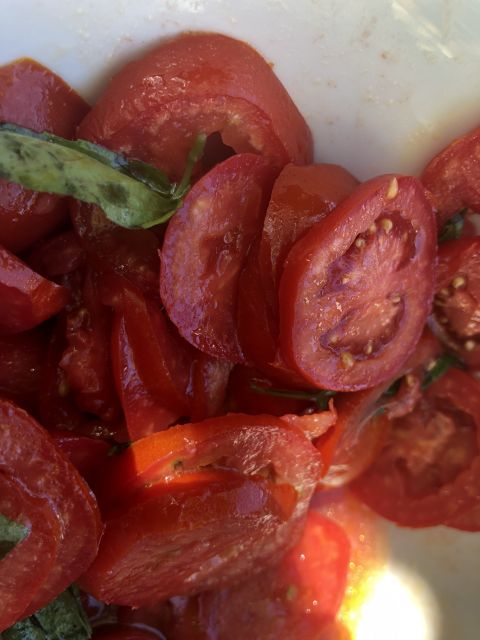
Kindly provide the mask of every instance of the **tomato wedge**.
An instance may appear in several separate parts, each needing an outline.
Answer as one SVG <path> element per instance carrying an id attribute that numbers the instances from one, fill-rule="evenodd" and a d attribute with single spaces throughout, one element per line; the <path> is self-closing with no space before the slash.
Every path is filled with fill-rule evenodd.
<path id="1" fill-rule="evenodd" d="M 426 390 L 422 399 L 415 411 L 402 418 L 394 419 L 391 424 L 390 435 L 384 448 L 368 471 L 353 483 L 354 492 L 373 509 L 385 517 L 403 526 L 418 527 L 430 526 L 444 523 L 476 506 L 480 501 L 480 455 L 479 451 L 480 407 L 480 383 L 463 371 L 452 368 Z"/>
<path id="2" fill-rule="evenodd" d="M 28 534 L 7 555 L 0 560 L 0 596 L 2 604 L 0 611 L 0 632 L 4 631 L 22 617 L 25 610 L 45 580 L 55 560 L 61 534 L 60 525 L 55 515 L 49 507 L 46 498 L 32 496 L 18 481 L 0 471 L 0 513 L 9 519 L 27 528 Z"/>
<path id="3" fill-rule="evenodd" d="M 461 137 L 457 138 L 430 161 L 423 171 L 421 179 L 426 188 L 431 192 L 438 216 L 439 228 L 455 213 L 467 207 L 476 212 L 480 211 L 480 164 L 478 157 L 480 146 L 480 127 Z"/>
<path id="4" fill-rule="evenodd" d="M 25 412 L 6 400 L 0 400 L 0 471 L 19 482 L 32 497 L 44 499 L 48 506 L 47 511 L 56 517 L 60 523 L 59 546 L 47 578 L 37 591 L 25 612 L 26 617 L 49 602 L 74 581 L 87 567 L 95 557 L 102 528 L 95 500 L 88 487 L 76 470 L 57 448 L 45 430 Z"/>
<path id="5" fill-rule="evenodd" d="M 463 238 L 442 244 L 439 249 L 439 261 L 437 279 L 437 293 L 435 299 L 434 308 L 440 334 L 450 347 L 471 367 L 480 367 L 480 237 L 472 238 Z"/>
<path id="6" fill-rule="evenodd" d="M 46 355 L 46 343 L 49 334 L 42 329 L 37 328 L 30 331 L 12 335 L 0 337 L 0 392 L 3 396 L 7 396 L 19 403 L 28 405 L 33 402 L 40 387 L 42 366 Z"/>
<path id="7" fill-rule="evenodd" d="M 84 478 L 90 483 L 94 481 L 97 475 L 102 469 L 108 458 L 107 458 L 111 445 L 105 441 L 97 438 L 74 434 L 68 431 L 56 430 L 50 433 L 58 448 L 63 452 L 80 474 Z"/>
<path id="8" fill-rule="evenodd" d="M 433 296 L 436 246 L 436 231 L 433 213 L 422 186 L 415 178 L 389 175 L 375 178 L 363 184 L 328 216 L 316 224 L 293 246 L 286 261 L 280 284 L 280 346 L 287 364 L 296 369 L 309 383 L 322 388 L 351 391 L 368 388 L 391 378 L 399 371 L 418 342 L 430 309 Z"/>
<path id="9" fill-rule="evenodd" d="M 198 351 L 192 366 L 192 383 L 191 418 L 193 422 L 202 420 L 219 415 L 223 412 L 225 406 L 227 387 L 232 366 L 229 362 L 215 358 Z"/>
<path id="10" fill-rule="evenodd" d="M 224 145 L 233 148 L 236 153 L 259 153 L 273 158 L 280 167 L 290 161 L 304 165 L 312 160 L 312 138 L 306 123 L 267 62 L 249 46 L 237 40 L 221 35 L 209 33 L 186 33 L 162 43 L 145 56 L 127 65 L 113 79 L 100 99 L 80 127 L 78 135 L 117 150 L 127 152 L 132 157 L 156 164 L 172 178 L 178 180 L 182 175 L 188 153 L 198 133 L 214 134 L 219 131 Z"/>
<path id="11" fill-rule="evenodd" d="M 73 137 L 77 125 L 88 110 L 88 105 L 58 76 L 37 62 L 27 59 L 20 59 L 0 68 L 0 122 L 12 122 L 39 132 L 46 131 L 68 138 Z M 64 223 L 68 216 L 66 200 L 46 193 L 37 193 L 24 189 L 18 185 L 0 179 L 0 244 L 15 253 L 23 251 Z"/>
<path id="12" fill-rule="evenodd" d="M 44 278 L 30 269 L 25 263 L 5 249 L 0 246 L 0 333 L 18 333 L 31 329 L 60 311 L 68 301 L 68 293 L 64 288 Z"/>
<path id="13" fill-rule="evenodd" d="M 239 276 L 245 256 L 254 237 L 261 227 L 274 179 L 278 172 L 268 159 L 251 154 L 239 154 L 228 159 L 218 165 L 196 183 L 187 196 L 181 208 L 169 223 L 161 253 L 160 294 L 169 316 L 184 338 L 199 349 L 213 356 L 235 362 L 241 362 L 243 358 L 236 331 L 236 302 Z"/>

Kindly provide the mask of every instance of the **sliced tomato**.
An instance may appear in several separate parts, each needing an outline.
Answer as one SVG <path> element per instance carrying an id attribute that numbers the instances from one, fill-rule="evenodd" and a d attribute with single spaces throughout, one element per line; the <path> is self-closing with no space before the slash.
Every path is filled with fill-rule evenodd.
<path id="1" fill-rule="evenodd" d="M 480 237 L 457 239 L 440 245 L 437 280 L 437 294 L 435 300 L 434 308 L 440 334 L 447 343 L 450 348 L 457 352 L 468 365 L 476 368 L 480 366 Z"/>
<path id="2" fill-rule="evenodd" d="M 57 430 L 50 433 L 57 446 L 64 454 L 87 482 L 92 483 L 105 464 L 111 445 L 105 441 L 97 438 L 74 434 L 68 431 L 63 431 Z"/>
<path id="3" fill-rule="evenodd" d="M 433 295 L 436 246 L 436 231 L 433 213 L 422 186 L 415 178 L 388 175 L 375 178 L 363 184 L 328 216 L 316 224 L 293 246 L 286 261 L 280 284 L 280 340 L 282 353 L 288 364 L 302 374 L 308 382 L 321 388 L 350 391 L 371 387 L 395 376 L 405 363 L 419 339 L 429 312 Z"/>
<path id="4" fill-rule="evenodd" d="M 56 281 L 61 277 L 76 271 L 84 266 L 85 258 L 85 254 L 78 239 L 72 231 L 67 231 L 49 238 L 38 245 L 29 253 L 27 260 L 28 264 L 36 271 L 46 278 Z"/>
<path id="5" fill-rule="evenodd" d="M 480 408 L 480 383 L 463 371 L 451 369 L 428 388 L 416 410 L 404 417 L 393 420 L 386 445 L 374 463 L 365 474 L 353 483 L 355 493 L 373 509 L 385 517 L 404 526 L 417 527 L 437 525 L 452 519 L 480 503 L 480 459 L 479 448 Z"/>
<path id="6" fill-rule="evenodd" d="M 68 299 L 68 292 L 62 287 L 44 278 L 30 269 L 25 263 L 5 249 L 0 246 L 0 310 L 1 314 L 0 327 L 0 333 L 7 334 L 18 333 L 31 329 L 57 313 L 64 307 Z"/>
<path id="7" fill-rule="evenodd" d="M 286 384 L 299 384 L 294 373 L 288 370 L 279 352 L 278 337 L 279 326 L 278 313 L 278 288 L 283 265 L 290 248 L 310 227 L 328 214 L 356 188 L 358 182 L 350 173 L 338 165 L 319 164 L 308 166 L 287 165 L 281 172 L 275 182 L 265 218 L 263 229 L 256 246 L 251 249 L 240 279 L 237 320 L 240 343 L 248 361 L 254 364 L 268 375 Z"/>
<path id="8" fill-rule="evenodd" d="M 112 354 L 115 379 L 125 416 L 130 437 L 136 439 L 165 428 L 182 416 L 188 416 L 190 412 L 189 395 L 190 376 L 193 356 L 191 347 L 181 339 L 157 305 L 149 301 L 139 292 L 130 287 L 125 287 L 122 292 L 121 305 L 117 311 L 112 338 Z"/>
<path id="9" fill-rule="evenodd" d="M 2 605 L 0 612 L 0 633 L 19 620 L 38 590 L 42 587 L 54 562 L 60 541 L 61 531 L 60 525 L 55 515 L 50 508 L 45 497 L 32 496 L 19 481 L 6 474 L 1 470 L 0 475 L 0 514 L 15 522 L 24 526 L 27 530 L 27 535 L 4 557 L 0 561 L 0 594 Z"/>
<path id="10" fill-rule="evenodd" d="M 477 128 L 461 137 L 457 138 L 430 161 L 423 171 L 421 178 L 424 185 L 431 193 L 438 216 L 439 228 L 454 214 L 464 208 L 468 208 L 476 212 L 480 211 L 480 163 L 478 157 L 480 146 L 480 128 Z"/>
<path id="11" fill-rule="evenodd" d="M 112 422 L 118 419 L 120 411 L 119 403 L 115 392 L 110 355 L 110 340 L 112 316 L 110 309 L 100 302 L 98 276 L 93 270 L 87 270 L 82 289 L 82 302 L 68 313 L 66 321 L 66 336 L 67 345 L 59 363 L 61 368 L 65 371 L 67 383 L 74 394 L 76 404 L 84 411 L 100 417 L 103 421 Z"/>
<path id="12" fill-rule="evenodd" d="M 148 162 L 153 162 L 163 169 L 174 179 L 179 179 L 183 172 L 188 152 L 199 133 L 212 134 L 219 132 L 223 143 L 238 153 L 259 153 L 273 158 L 280 167 L 290 161 L 301 164 L 310 162 L 312 157 L 312 138 L 306 123 L 267 62 L 255 51 L 244 43 L 222 35 L 207 33 L 187 33 L 162 43 L 145 56 L 129 64 L 112 80 L 107 89 L 80 127 L 79 135 Z"/>
<path id="13" fill-rule="evenodd" d="M 76 470 L 58 449 L 46 431 L 24 411 L 7 401 L 0 399 L 0 471 L 18 481 L 31 496 L 46 499 L 52 514 L 57 518 L 60 524 L 59 546 L 51 569 L 45 582 L 37 591 L 24 614 L 29 615 L 49 602 L 74 581 L 88 566 L 96 555 L 102 528 L 96 502 L 88 487 Z"/>
<path id="14" fill-rule="evenodd" d="M 192 389 L 191 408 L 190 413 L 192 421 L 198 421 L 219 415 L 224 411 L 226 399 L 227 387 L 232 366 L 228 361 L 218 359 L 198 351 L 192 366 Z"/>
<path id="15" fill-rule="evenodd" d="M 11 122 L 42 132 L 46 131 L 69 138 L 74 135 L 76 126 L 87 112 L 88 106 L 63 80 L 49 70 L 33 60 L 21 59 L 0 68 L 0 121 Z M 0 243 L 13 252 L 23 251 L 61 225 L 68 218 L 66 200 L 44 193 L 36 193 L 24 189 L 18 185 L 0 180 Z"/>
<path id="16" fill-rule="evenodd" d="M 199 349 L 213 356 L 235 362 L 243 361 L 236 330 L 236 301 L 239 276 L 245 256 L 254 237 L 261 227 L 274 179 L 278 172 L 267 159 L 251 154 L 239 154 L 228 159 L 214 168 L 194 185 L 181 208 L 170 222 L 166 233 L 161 255 L 160 295 L 170 317 L 184 338 Z"/>
<path id="17" fill-rule="evenodd" d="M 95 628 L 92 638 L 92 640 L 164 640 L 164 636 L 157 630 L 148 630 L 145 628 L 133 625 L 121 624 L 103 624 Z"/>
<path id="18" fill-rule="evenodd" d="M 46 353 L 48 337 L 48 332 L 38 328 L 30 331 L 8 336 L 0 336 L 0 392 L 17 401 L 23 405 L 24 403 L 31 404 L 40 388 L 42 368 Z"/>

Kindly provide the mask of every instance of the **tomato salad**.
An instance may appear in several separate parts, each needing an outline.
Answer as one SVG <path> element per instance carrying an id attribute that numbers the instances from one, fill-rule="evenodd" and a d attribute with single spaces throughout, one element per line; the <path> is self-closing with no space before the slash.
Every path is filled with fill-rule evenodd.
<path id="1" fill-rule="evenodd" d="M 480 362 L 480 246 L 472 223 L 480 203 L 479 131 L 465 135 L 432 160 L 419 178 L 391 173 L 361 183 L 342 166 L 314 163 L 310 128 L 267 62 L 247 44 L 218 34 L 190 33 L 167 40 L 117 73 L 92 109 L 57 76 L 32 60 L 18 60 L 0 69 L 0 633 L 3 640 L 51 638 L 222 640 L 248 637 L 338 640 L 351 638 L 342 613 L 356 579 L 352 566 L 374 567 L 359 543 L 359 522 L 369 522 L 368 546 L 376 546 L 372 511 L 407 528 L 442 525 L 480 531 L 480 387 L 475 374 Z"/>

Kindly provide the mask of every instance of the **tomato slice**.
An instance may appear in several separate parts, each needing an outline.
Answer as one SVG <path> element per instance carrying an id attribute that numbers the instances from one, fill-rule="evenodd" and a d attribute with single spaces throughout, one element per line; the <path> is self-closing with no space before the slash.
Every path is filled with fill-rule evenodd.
<path id="1" fill-rule="evenodd" d="M 194 185 L 180 209 L 169 223 L 161 254 L 160 295 L 170 317 L 184 338 L 199 349 L 213 356 L 240 363 L 243 359 L 236 332 L 236 302 L 239 274 L 250 244 L 261 226 L 275 176 L 278 172 L 268 159 L 251 154 L 239 154 L 228 159 L 214 168 Z"/>
<path id="2" fill-rule="evenodd" d="M 42 132 L 47 131 L 68 138 L 73 137 L 77 125 L 88 110 L 88 105 L 57 75 L 33 60 L 21 59 L 0 68 L 0 121 L 11 122 Z M 37 193 L 24 189 L 18 185 L 0 179 L 0 244 L 15 253 L 23 251 L 64 223 L 67 217 L 67 205 L 65 200 L 46 193 Z"/>
<path id="3" fill-rule="evenodd" d="M 137 607 L 152 604 L 176 594 L 186 595 L 237 579 L 249 565 L 248 561 L 265 561 L 267 546 L 269 555 L 276 544 L 277 530 L 285 524 L 295 504 L 295 491 L 290 487 L 273 486 L 270 481 L 260 477 L 247 477 L 237 472 L 204 470 L 196 473 L 185 473 L 167 482 L 157 483 L 139 490 L 134 497 L 127 498 L 106 516 L 106 530 L 96 559 L 79 582 L 83 588 L 105 602 Z M 261 525 L 263 529 L 260 535 L 257 528 Z"/>
<path id="4" fill-rule="evenodd" d="M 0 246 L 0 332 L 9 334 L 22 332 L 31 329 L 57 313 L 64 307 L 68 299 L 68 293 L 64 288 L 44 278 L 30 269 L 25 263 L 5 249 Z"/>
<path id="5" fill-rule="evenodd" d="M 0 471 L 0 513 L 9 519 L 26 527 L 28 532 L 25 538 L 21 541 L 4 557 L 0 561 L 0 594 L 2 605 L 0 612 L 0 632 L 4 631 L 22 617 L 25 610 L 38 590 L 44 582 L 55 560 L 61 534 L 59 522 L 49 507 L 46 499 L 31 495 L 18 481 Z"/>
<path id="6" fill-rule="evenodd" d="M 157 305 L 147 300 L 140 292 L 136 291 L 129 285 L 122 290 L 121 305 L 117 311 L 112 339 L 112 353 L 115 379 L 131 438 L 136 439 L 165 428 L 182 416 L 188 416 L 190 412 L 189 395 L 190 376 L 193 357 L 193 349 L 181 339 Z"/>
<path id="7" fill-rule="evenodd" d="M 480 211 L 480 164 L 477 158 L 480 146 L 480 127 L 461 137 L 457 138 L 430 161 L 423 171 L 421 179 L 426 188 L 431 192 L 438 217 L 440 227 L 454 214 L 466 207 L 476 212 Z"/>
<path id="8" fill-rule="evenodd" d="M 425 196 L 423 186 L 414 178 L 389 175 L 379 177 L 364 183 L 331 214 L 316 224 L 290 250 L 280 283 L 280 342 L 282 352 L 288 364 L 298 370 L 308 382 L 321 388 L 350 391 L 371 387 L 395 376 L 415 348 L 430 310 L 433 295 L 436 246 L 436 229 L 432 209 Z"/>
<path id="9" fill-rule="evenodd" d="M 280 167 L 290 161 L 303 165 L 312 160 L 312 138 L 307 125 L 269 65 L 259 54 L 246 44 L 225 36 L 211 33 L 188 33 L 162 43 L 145 56 L 125 66 L 111 82 L 102 96 L 80 127 L 78 137 L 86 137 L 116 150 L 125 151 L 132 157 L 156 164 L 177 180 L 182 176 L 188 152 L 199 133 L 213 134 L 219 131 L 223 143 L 238 153 L 259 153 L 273 158 Z"/>
<path id="10" fill-rule="evenodd" d="M 70 461 L 80 474 L 84 478 L 90 483 L 93 482 L 99 472 L 105 464 L 111 445 L 105 441 L 97 438 L 74 434 L 68 431 L 63 431 L 57 430 L 50 433 L 57 446 L 65 455 Z"/>
<path id="11" fill-rule="evenodd" d="M 198 352 L 192 366 L 192 381 L 191 418 L 193 422 L 199 421 L 222 414 L 224 410 L 226 399 L 227 387 L 232 366 L 229 362 L 212 357 L 202 352 Z"/>
<path id="12" fill-rule="evenodd" d="M 47 579 L 35 595 L 24 615 L 29 615 L 46 604 L 73 582 L 87 567 L 96 555 L 99 540 L 102 529 L 96 502 L 87 485 L 72 465 L 59 451 L 45 430 L 25 412 L 6 400 L 0 400 L 0 470 L 17 480 L 34 497 L 45 498 L 51 511 L 57 518 L 60 524 L 60 543 L 54 562 Z"/>
<path id="13" fill-rule="evenodd" d="M 463 371 L 451 369 L 428 388 L 416 410 L 404 417 L 392 420 L 389 439 L 373 465 L 352 485 L 356 494 L 381 515 L 403 526 L 418 527 L 441 524 L 474 507 L 480 502 L 480 465 L 479 442 L 480 414 L 480 383 Z"/>
<path id="14" fill-rule="evenodd" d="M 132 625 L 122 624 L 103 624 L 95 628 L 92 638 L 92 640 L 165 640 L 163 635 L 158 630 L 152 631 Z"/>
<path id="15" fill-rule="evenodd" d="M 480 237 L 473 237 L 456 240 L 444 243 L 439 247 L 439 261 L 437 279 L 437 293 L 434 305 L 435 314 L 439 325 L 440 336 L 444 338 L 450 348 L 457 352 L 468 365 L 476 368 L 480 366 Z"/>

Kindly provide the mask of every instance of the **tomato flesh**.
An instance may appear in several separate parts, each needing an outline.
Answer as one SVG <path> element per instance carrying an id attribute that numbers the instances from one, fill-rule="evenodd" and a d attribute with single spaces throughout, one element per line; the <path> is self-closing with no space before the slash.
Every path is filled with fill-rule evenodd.
<path id="1" fill-rule="evenodd" d="M 383 176 L 364 183 L 331 214 L 316 224 L 290 250 L 280 283 L 280 344 L 284 357 L 309 383 L 322 388 L 351 391 L 367 388 L 393 377 L 402 367 L 418 341 L 431 306 L 434 286 L 434 263 L 436 250 L 435 223 L 432 210 L 421 185 L 413 177 Z"/>

